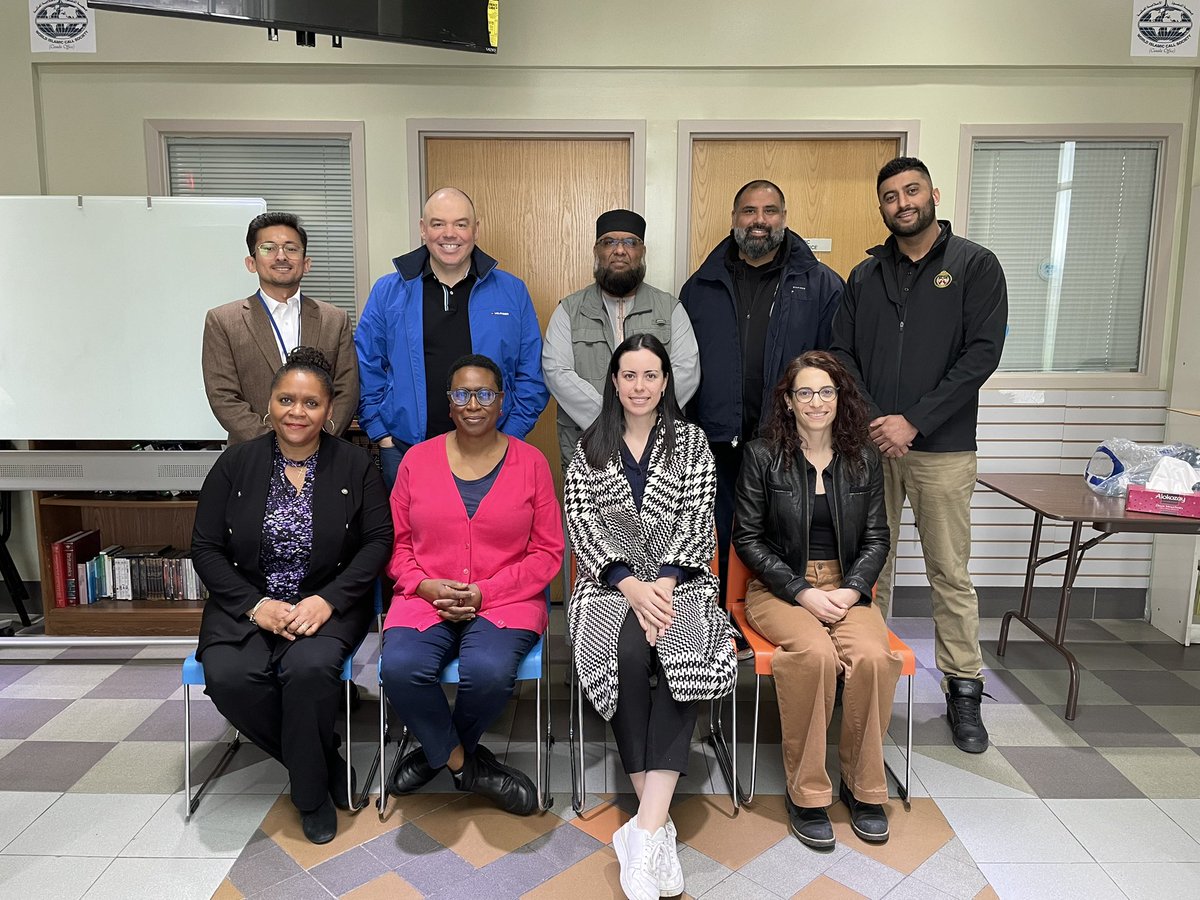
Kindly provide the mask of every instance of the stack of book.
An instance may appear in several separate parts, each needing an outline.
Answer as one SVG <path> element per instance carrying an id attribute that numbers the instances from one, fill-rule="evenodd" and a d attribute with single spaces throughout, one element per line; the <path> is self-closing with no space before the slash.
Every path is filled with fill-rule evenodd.
<path id="1" fill-rule="evenodd" d="M 142 600 L 165 601 L 206 600 L 209 594 L 198 578 L 188 552 L 176 550 L 167 545 L 131 546 L 113 545 L 102 547 L 99 531 L 85 529 L 51 544 L 51 554 L 55 592 L 55 606 L 59 608 L 90 604 L 102 600 Z"/>

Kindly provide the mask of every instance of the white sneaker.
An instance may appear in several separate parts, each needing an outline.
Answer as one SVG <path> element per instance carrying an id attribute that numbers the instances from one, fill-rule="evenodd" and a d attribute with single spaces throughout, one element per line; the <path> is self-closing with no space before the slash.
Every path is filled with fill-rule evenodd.
<path id="1" fill-rule="evenodd" d="M 665 827 L 664 851 L 661 855 L 658 877 L 660 897 L 672 897 L 682 894 L 684 887 L 684 877 L 678 856 L 677 847 L 677 832 L 672 820 L 668 816 Z"/>
<path id="2" fill-rule="evenodd" d="M 620 884 L 629 900 L 657 900 L 661 896 L 659 886 L 659 871 L 666 841 L 666 831 L 662 827 L 652 834 L 646 830 L 637 828 L 635 816 L 613 834 L 613 844 L 620 866 Z"/>

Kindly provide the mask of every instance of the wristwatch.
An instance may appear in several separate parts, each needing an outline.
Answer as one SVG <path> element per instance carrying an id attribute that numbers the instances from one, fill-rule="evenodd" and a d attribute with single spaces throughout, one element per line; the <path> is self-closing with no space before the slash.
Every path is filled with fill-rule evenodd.
<path id="1" fill-rule="evenodd" d="M 249 621 L 254 625 L 258 625 L 256 618 L 256 614 L 261 606 L 271 598 L 264 597 L 257 602 L 248 613 Z"/>

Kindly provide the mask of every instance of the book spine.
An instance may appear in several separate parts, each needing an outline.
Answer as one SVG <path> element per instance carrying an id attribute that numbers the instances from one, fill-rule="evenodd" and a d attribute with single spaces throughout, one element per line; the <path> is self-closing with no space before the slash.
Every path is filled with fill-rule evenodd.
<path id="1" fill-rule="evenodd" d="M 114 577 L 116 584 L 114 595 L 115 600 L 132 600 L 130 568 L 130 560 L 126 558 L 119 558 L 114 560 Z"/>
<path id="2" fill-rule="evenodd" d="M 60 540 L 51 544 L 51 557 L 54 588 L 54 602 L 56 608 L 64 608 L 68 606 L 65 552 L 65 546 Z"/>
<path id="3" fill-rule="evenodd" d="M 66 597 L 68 606 L 79 606 L 78 585 L 78 575 L 76 547 L 73 541 L 64 545 L 66 580 Z"/>

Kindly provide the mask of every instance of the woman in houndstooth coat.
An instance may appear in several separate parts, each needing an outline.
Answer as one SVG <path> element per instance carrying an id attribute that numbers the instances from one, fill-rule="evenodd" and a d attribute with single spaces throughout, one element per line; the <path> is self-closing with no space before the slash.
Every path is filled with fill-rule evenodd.
<path id="1" fill-rule="evenodd" d="M 664 346 L 652 335 L 636 334 L 625 340 L 613 354 L 599 418 L 582 436 L 566 476 L 565 504 L 572 545 L 577 558 L 577 576 L 568 612 L 575 664 L 583 689 L 599 713 L 611 722 L 623 765 L 640 800 L 638 815 L 614 834 L 623 888 L 631 898 L 679 894 L 684 889 L 668 810 L 678 778 L 686 771 L 698 700 L 722 696 L 730 692 L 737 673 L 729 619 L 717 605 L 718 581 L 709 568 L 714 548 L 715 467 L 706 437 L 700 428 L 683 420 L 670 381 L 672 368 Z"/>

